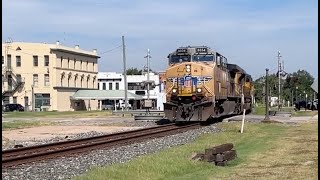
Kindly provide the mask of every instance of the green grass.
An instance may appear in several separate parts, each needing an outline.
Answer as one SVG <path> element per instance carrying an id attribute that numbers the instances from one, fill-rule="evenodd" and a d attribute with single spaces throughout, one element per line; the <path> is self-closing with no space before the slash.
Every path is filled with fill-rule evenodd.
<path id="1" fill-rule="evenodd" d="M 151 179 L 180 179 L 182 180 L 205 179 L 217 177 L 223 177 L 235 172 L 239 166 L 244 166 L 250 162 L 250 157 L 260 153 L 265 153 L 275 147 L 275 142 L 286 133 L 289 127 L 280 124 L 245 124 L 244 134 L 239 134 L 240 123 L 222 123 L 218 125 L 225 130 L 223 133 L 207 134 L 200 137 L 193 143 L 168 149 L 155 154 L 143 156 L 124 164 L 117 164 L 104 168 L 94 168 L 86 175 L 75 178 L 77 180 L 106 179 L 142 179 L 146 180 Z M 234 143 L 238 156 L 236 160 L 230 162 L 228 167 L 217 167 L 210 163 L 190 160 L 190 156 L 195 152 L 199 153 L 203 153 L 206 148 L 224 143 Z"/>
<path id="2" fill-rule="evenodd" d="M 111 110 L 109 111 L 69 111 L 59 112 L 55 111 L 37 112 L 13 112 L 3 113 L 3 116 L 7 118 L 14 118 L 33 117 L 95 117 L 108 116 L 112 115 L 112 111 Z"/>
<path id="3" fill-rule="evenodd" d="M 21 129 L 19 128 L 35 127 L 48 125 L 52 125 L 55 123 L 51 122 L 35 121 L 28 121 L 18 120 L 20 121 L 3 122 L 2 123 L 2 130 Z"/>
<path id="4" fill-rule="evenodd" d="M 314 116 L 318 114 L 318 111 L 296 111 L 292 113 L 292 116 L 299 116 L 297 117 L 304 116 Z"/>
<path id="5" fill-rule="evenodd" d="M 253 114 L 258 115 L 265 115 L 265 107 L 261 106 L 257 106 L 259 107 L 255 107 L 253 113 Z"/>

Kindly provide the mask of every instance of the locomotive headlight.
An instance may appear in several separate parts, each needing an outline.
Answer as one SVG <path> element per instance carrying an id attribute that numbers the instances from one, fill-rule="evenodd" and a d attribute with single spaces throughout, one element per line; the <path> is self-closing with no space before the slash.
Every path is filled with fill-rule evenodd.
<path id="1" fill-rule="evenodd" d="M 191 66 L 190 65 L 186 65 L 186 71 L 189 72 L 191 71 Z"/>
<path id="2" fill-rule="evenodd" d="M 197 88 L 197 92 L 200 93 L 202 92 L 202 89 L 201 88 Z"/>
<path id="3" fill-rule="evenodd" d="M 175 93 L 177 92 L 177 89 L 173 89 L 172 92 Z"/>

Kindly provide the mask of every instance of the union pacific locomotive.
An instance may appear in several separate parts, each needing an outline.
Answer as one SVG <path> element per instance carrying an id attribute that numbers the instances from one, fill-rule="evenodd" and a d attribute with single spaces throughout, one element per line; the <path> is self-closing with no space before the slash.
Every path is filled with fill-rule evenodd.
<path id="1" fill-rule="evenodd" d="M 250 75 L 245 72 L 242 68 L 235 64 L 228 63 L 227 58 L 217 52 L 206 46 L 190 46 L 186 47 L 180 47 L 168 55 L 169 67 L 165 70 L 166 102 L 164 105 L 165 116 L 171 121 L 179 122 L 188 121 L 198 121 L 202 122 L 227 115 L 238 114 L 242 113 L 245 108 L 247 112 L 250 112 L 252 107 L 253 89 L 252 79 Z"/>

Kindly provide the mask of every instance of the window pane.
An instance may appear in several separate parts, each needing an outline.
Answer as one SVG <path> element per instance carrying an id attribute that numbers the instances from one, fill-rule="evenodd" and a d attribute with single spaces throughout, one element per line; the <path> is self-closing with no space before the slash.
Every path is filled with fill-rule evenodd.
<path id="1" fill-rule="evenodd" d="M 33 84 L 34 86 L 38 86 L 38 74 L 34 74 L 33 77 Z"/>
<path id="2" fill-rule="evenodd" d="M 9 53 L 7 56 L 7 68 L 11 68 L 11 55 Z"/>
<path id="3" fill-rule="evenodd" d="M 20 74 L 18 74 L 16 75 L 17 79 L 17 82 L 21 82 L 21 78 L 22 79 Z"/>
<path id="4" fill-rule="evenodd" d="M 44 56 L 45 61 L 44 62 L 44 66 L 49 66 L 49 56 L 47 55 Z"/>
<path id="5" fill-rule="evenodd" d="M 34 66 L 38 66 L 38 56 L 33 56 L 33 64 Z"/>
<path id="6" fill-rule="evenodd" d="M 45 74 L 44 77 L 44 84 L 45 86 L 49 86 L 50 85 L 49 74 Z"/>
<path id="7" fill-rule="evenodd" d="M 20 56 L 16 56 L 16 67 L 21 67 L 21 57 Z"/>

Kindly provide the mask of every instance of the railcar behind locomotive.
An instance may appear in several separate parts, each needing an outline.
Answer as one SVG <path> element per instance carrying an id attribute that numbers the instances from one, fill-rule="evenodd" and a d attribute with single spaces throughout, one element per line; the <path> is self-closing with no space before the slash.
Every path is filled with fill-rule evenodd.
<path id="1" fill-rule="evenodd" d="M 211 118 L 217 118 L 224 115 L 239 114 L 245 109 L 251 112 L 252 95 L 253 93 L 252 80 L 251 76 L 244 71 L 239 65 L 228 63 L 227 58 L 219 53 L 206 46 L 190 46 L 186 47 L 180 47 L 168 55 L 169 65 L 165 72 L 166 96 L 166 103 L 164 103 L 164 109 L 165 115 L 169 120 L 177 122 L 186 121 L 206 121 Z"/>

